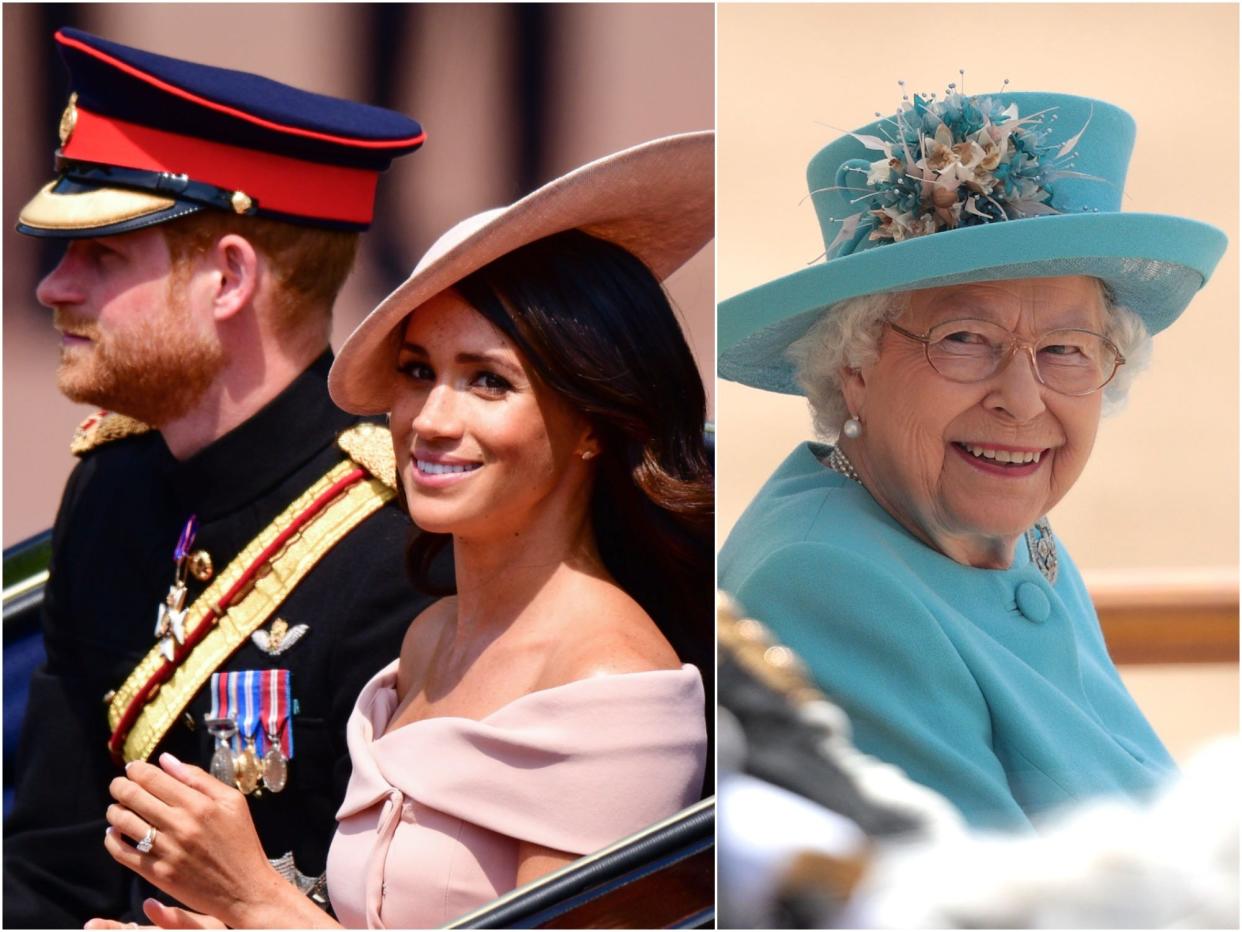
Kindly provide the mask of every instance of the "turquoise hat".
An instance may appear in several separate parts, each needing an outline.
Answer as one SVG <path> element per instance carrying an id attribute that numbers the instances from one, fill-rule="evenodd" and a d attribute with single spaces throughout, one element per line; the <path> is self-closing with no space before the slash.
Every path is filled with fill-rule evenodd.
<path id="1" fill-rule="evenodd" d="M 1207 281 L 1227 246 L 1227 236 L 1211 225 L 1174 216 L 1120 211 L 1122 193 L 1136 128 L 1130 114 L 1104 101 L 1053 93 L 1003 93 L 968 97 L 951 91 L 941 99 L 915 95 L 897 113 L 838 139 L 814 155 L 808 167 L 808 183 L 825 243 L 825 261 L 726 299 L 718 307 L 718 372 L 720 377 L 771 391 L 802 395 L 786 352 L 828 306 L 851 297 L 981 281 L 1083 275 L 1103 280 L 1117 302 L 1137 312 L 1153 334 L 1171 325 Z"/>

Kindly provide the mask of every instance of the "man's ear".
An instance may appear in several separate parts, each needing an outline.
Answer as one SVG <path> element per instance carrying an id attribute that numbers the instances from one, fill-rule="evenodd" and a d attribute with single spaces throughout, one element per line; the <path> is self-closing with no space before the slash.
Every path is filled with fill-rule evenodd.
<path id="1" fill-rule="evenodd" d="M 242 236 L 230 233 L 216 241 L 207 258 L 213 281 L 212 301 L 214 318 L 219 322 L 230 319 L 252 302 L 258 290 L 260 265 L 258 254 L 252 244 Z"/>

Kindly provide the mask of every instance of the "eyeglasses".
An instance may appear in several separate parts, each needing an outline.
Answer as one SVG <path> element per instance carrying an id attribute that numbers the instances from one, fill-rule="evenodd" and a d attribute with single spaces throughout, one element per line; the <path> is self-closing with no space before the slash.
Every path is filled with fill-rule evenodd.
<path id="1" fill-rule="evenodd" d="M 1103 335 L 1084 329 L 1064 329 L 1049 331 L 1033 342 L 1019 340 L 1010 330 L 990 321 L 968 318 L 941 322 L 921 336 L 890 322 L 887 326 L 903 336 L 922 343 L 928 363 L 940 374 L 953 381 L 967 383 L 986 380 L 1003 369 L 1019 348 L 1025 350 L 1031 361 L 1037 380 L 1043 385 L 1062 394 L 1077 396 L 1093 394 L 1110 382 L 1125 359 L 1115 344 Z"/>

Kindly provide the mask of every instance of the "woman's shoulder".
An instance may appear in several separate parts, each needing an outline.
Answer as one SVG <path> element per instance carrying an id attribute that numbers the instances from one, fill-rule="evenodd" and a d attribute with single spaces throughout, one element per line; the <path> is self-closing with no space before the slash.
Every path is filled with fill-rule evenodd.
<path id="1" fill-rule="evenodd" d="M 590 678 L 668 670 L 681 670 L 679 658 L 652 619 L 634 599 L 613 583 L 601 580 L 591 580 L 586 582 L 564 608 L 565 616 L 556 620 L 554 627 L 560 634 L 551 640 L 535 689 L 547 689 Z"/>
<path id="2" fill-rule="evenodd" d="M 405 632 L 400 651 L 397 678 L 397 691 L 399 695 L 406 695 L 412 683 L 420 681 L 424 677 L 427 665 L 446 627 L 452 623 L 456 609 L 456 596 L 448 596 L 434 601 L 414 618 Z"/>
<path id="3" fill-rule="evenodd" d="M 861 486 L 828 468 L 820 461 L 828 449 L 817 444 L 805 443 L 796 448 L 766 482 L 735 524 L 720 552 L 719 567 L 722 583 L 747 575 L 759 564 L 784 547 L 805 542 L 835 545 L 848 550 L 868 549 L 873 539 L 885 537 L 892 523 Z"/>

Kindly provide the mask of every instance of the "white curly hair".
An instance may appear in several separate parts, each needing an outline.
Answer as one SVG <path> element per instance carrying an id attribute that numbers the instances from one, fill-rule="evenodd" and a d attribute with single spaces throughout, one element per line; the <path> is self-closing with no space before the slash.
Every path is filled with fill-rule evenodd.
<path id="1" fill-rule="evenodd" d="M 812 413 L 815 431 L 823 440 L 834 441 L 849 415 L 842 391 L 841 372 L 846 369 L 858 369 L 874 363 L 878 356 L 879 336 L 884 323 L 895 319 L 909 307 L 911 292 L 894 292 L 853 297 L 827 307 L 803 336 L 789 346 L 786 355 L 795 366 L 796 380 L 805 393 Z M 1143 321 L 1135 312 L 1115 302 L 1107 286 L 1097 280 L 1108 316 L 1105 334 L 1118 348 L 1126 361 L 1104 389 L 1103 414 L 1112 414 L 1122 408 L 1133 380 L 1149 363 L 1152 340 Z"/>

